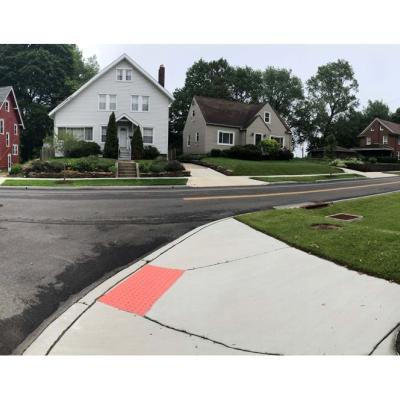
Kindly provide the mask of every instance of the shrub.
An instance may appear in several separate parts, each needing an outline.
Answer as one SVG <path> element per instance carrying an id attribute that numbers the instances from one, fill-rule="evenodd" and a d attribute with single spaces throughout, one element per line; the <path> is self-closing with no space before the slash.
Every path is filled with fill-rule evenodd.
<path id="1" fill-rule="evenodd" d="M 260 150 L 257 146 L 249 144 L 247 145 L 242 146 L 236 145 L 238 146 L 232 146 L 231 148 L 224 151 L 227 156 L 232 158 L 248 160 L 258 160 L 262 159 L 262 154 Z"/>
<path id="2" fill-rule="evenodd" d="M 382 163 L 398 163 L 399 161 L 397 157 L 393 157 L 388 156 L 384 157 L 377 157 L 377 162 Z"/>
<path id="3" fill-rule="evenodd" d="M 375 157 L 369 157 L 368 160 L 368 162 L 373 164 L 377 163 L 377 158 Z"/>
<path id="4" fill-rule="evenodd" d="M 22 173 L 22 169 L 23 170 L 21 165 L 19 164 L 13 164 L 11 168 L 9 174 L 12 175 L 17 175 Z"/>
<path id="5" fill-rule="evenodd" d="M 141 131 L 139 126 L 136 126 L 134 130 L 133 136 L 131 141 L 131 145 L 132 159 L 137 160 L 138 160 L 142 159 L 143 155 L 144 148 L 143 147 L 143 141 Z"/>
<path id="6" fill-rule="evenodd" d="M 174 172 L 182 171 L 185 170 L 184 166 L 178 161 L 177 160 L 173 160 L 168 162 L 164 169 L 167 171 Z"/>
<path id="7" fill-rule="evenodd" d="M 163 172 L 165 169 L 165 164 L 163 163 L 155 162 L 151 164 L 149 168 L 150 172 L 157 173 Z"/>
<path id="8" fill-rule="evenodd" d="M 148 159 L 153 160 L 157 158 L 160 154 L 160 153 L 156 147 L 149 145 L 148 145 L 143 148 L 143 152 L 142 159 Z"/>
<path id="9" fill-rule="evenodd" d="M 144 163 L 139 163 L 139 171 L 143 173 L 147 173 L 150 172 L 150 164 Z"/>
<path id="10" fill-rule="evenodd" d="M 177 160 L 179 160 L 181 162 L 189 162 L 189 163 L 193 161 L 200 161 L 206 155 L 198 154 L 182 154 L 178 156 L 177 155 Z"/>
<path id="11" fill-rule="evenodd" d="M 56 160 L 50 160 L 52 161 L 48 161 L 48 167 L 51 172 L 60 172 L 64 170 L 64 163 L 61 162 Z"/>
<path id="12" fill-rule="evenodd" d="M 210 152 L 210 157 L 221 157 L 221 153 L 223 152 L 219 149 L 212 149 Z"/>
<path id="13" fill-rule="evenodd" d="M 81 172 L 91 172 L 95 170 L 95 165 L 90 159 L 86 158 L 81 158 L 75 162 L 73 168 L 73 169 L 77 170 Z"/>
<path id="14" fill-rule="evenodd" d="M 277 154 L 277 159 L 280 160 L 289 160 L 293 159 L 294 155 L 291 151 L 285 148 L 283 148 L 279 150 Z"/>
<path id="15" fill-rule="evenodd" d="M 332 161 L 329 164 L 329 165 L 341 168 L 345 168 L 346 166 L 346 160 L 340 159 L 336 159 Z"/>
<path id="16" fill-rule="evenodd" d="M 261 142 L 260 146 L 261 148 L 262 154 L 272 159 L 276 158 L 280 149 L 280 145 L 279 144 L 276 140 L 272 139 L 266 139 L 262 141 Z"/>
<path id="17" fill-rule="evenodd" d="M 97 155 L 101 154 L 101 150 L 99 145 L 94 142 L 77 141 L 73 143 L 72 142 L 67 145 L 64 151 L 64 155 L 67 157 L 75 158 L 91 156 L 92 155 Z"/>
<path id="18" fill-rule="evenodd" d="M 118 142 L 117 125 L 115 115 L 113 111 L 109 117 L 109 121 L 107 126 L 106 135 L 106 140 L 103 153 L 104 157 L 116 159 L 118 158 Z"/>

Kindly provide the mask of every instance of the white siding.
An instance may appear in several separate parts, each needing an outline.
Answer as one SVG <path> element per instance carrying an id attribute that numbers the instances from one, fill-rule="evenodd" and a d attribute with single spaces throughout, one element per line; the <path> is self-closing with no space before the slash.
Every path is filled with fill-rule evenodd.
<path id="1" fill-rule="evenodd" d="M 153 141 L 153 145 L 157 147 L 162 154 L 168 154 L 168 124 L 170 99 L 164 94 L 151 82 L 144 76 L 134 68 L 131 64 L 124 60 L 111 69 L 76 96 L 55 113 L 54 118 L 55 134 L 58 127 L 88 126 L 93 128 L 93 141 L 98 143 L 103 147 L 101 140 L 101 126 L 107 125 L 111 111 L 98 111 L 98 94 L 117 94 L 117 108 L 115 112 L 117 120 L 120 115 L 125 114 L 135 121 L 142 127 L 152 127 L 154 131 Z M 148 112 L 131 112 L 131 95 L 135 95 L 150 96 L 150 106 Z M 128 68 L 132 69 L 132 81 L 116 81 L 116 68 Z"/>

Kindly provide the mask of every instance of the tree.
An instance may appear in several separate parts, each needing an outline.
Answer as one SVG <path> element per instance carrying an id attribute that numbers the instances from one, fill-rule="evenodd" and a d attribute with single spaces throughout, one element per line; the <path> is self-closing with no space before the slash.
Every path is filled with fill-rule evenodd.
<path id="1" fill-rule="evenodd" d="M 400 108 L 397 108 L 395 112 L 390 115 L 390 119 L 391 121 L 396 123 L 400 123 Z"/>
<path id="2" fill-rule="evenodd" d="M 115 115 L 113 111 L 109 117 L 109 121 L 107 126 L 106 135 L 106 139 L 103 152 L 103 156 L 107 158 L 118 159 L 118 142 L 117 125 Z"/>
<path id="3" fill-rule="evenodd" d="M 293 75 L 291 70 L 272 67 L 268 67 L 262 74 L 262 90 L 260 100 L 267 102 L 279 113 L 288 120 L 288 121 L 291 126 L 291 119 L 295 107 L 298 102 L 304 98 L 304 94 L 302 81 L 297 76 Z"/>
<path id="4" fill-rule="evenodd" d="M 365 119 L 368 124 L 375 118 L 377 117 L 382 119 L 389 120 L 390 118 L 390 110 L 388 106 L 384 102 L 380 100 L 376 100 L 374 101 L 368 100 L 368 104 L 366 108 L 364 108 L 363 112 Z"/>
<path id="5" fill-rule="evenodd" d="M 344 60 L 337 60 L 339 61 L 329 63 L 319 67 L 316 74 L 308 80 L 306 84 L 307 90 L 307 100 L 310 106 L 313 110 L 313 122 L 314 130 L 313 135 L 316 132 L 325 139 L 331 131 L 332 125 L 338 117 L 346 113 L 358 106 L 358 101 L 356 95 L 358 91 L 358 83 L 354 76 L 353 70 L 350 64 Z"/>
<path id="6" fill-rule="evenodd" d="M 25 160 L 37 155 L 45 136 L 52 135 L 53 124 L 51 119 L 47 116 L 48 112 L 71 94 L 77 88 L 93 76 L 98 70 L 97 62 L 93 58 L 88 61 L 84 60 L 80 51 L 75 45 L 55 44 L 1 44 L 0 49 L 0 86 L 13 86 L 24 118 L 26 128 L 21 135 L 21 142 L 22 158 Z"/>
<path id="7" fill-rule="evenodd" d="M 359 111 L 354 110 L 350 110 L 347 114 L 341 116 L 333 123 L 331 127 L 331 131 L 335 136 L 338 145 L 348 148 L 353 147 L 359 147 L 359 140 L 358 136 L 365 128 L 368 123 L 365 122 L 365 117 L 363 113 Z"/>
<path id="8" fill-rule="evenodd" d="M 143 158 L 143 152 L 144 150 L 142 137 L 141 130 L 139 126 L 136 126 L 132 137 L 131 142 L 132 159 L 135 160 L 139 160 Z"/>
<path id="9" fill-rule="evenodd" d="M 231 73 L 231 80 L 230 86 L 231 98 L 236 101 L 248 103 L 255 103 L 259 102 L 262 94 L 262 72 L 258 70 L 255 70 L 247 66 L 245 67 L 235 67 Z"/>
<path id="10" fill-rule="evenodd" d="M 325 156 L 330 159 L 336 158 L 335 157 L 335 152 L 337 143 L 336 140 L 335 135 L 332 133 L 331 133 L 327 136 L 326 141 L 325 152 Z"/>

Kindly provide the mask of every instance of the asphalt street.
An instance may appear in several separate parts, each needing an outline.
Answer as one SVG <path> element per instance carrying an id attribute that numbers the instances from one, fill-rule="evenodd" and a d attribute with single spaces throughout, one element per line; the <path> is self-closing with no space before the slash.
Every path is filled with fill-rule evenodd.
<path id="1" fill-rule="evenodd" d="M 0 354 L 19 353 L 44 325 L 72 303 L 75 298 L 84 294 L 95 285 L 129 264 L 196 227 L 214 220 L 246 212 L 270 208 L 274 206 L 313 201 L 329 201 L 400 190 L 400 177 L 380 179 L 312 184 L 197 189 L 185 188 L 102 190 L 42 190 L 0 189 Z"/>

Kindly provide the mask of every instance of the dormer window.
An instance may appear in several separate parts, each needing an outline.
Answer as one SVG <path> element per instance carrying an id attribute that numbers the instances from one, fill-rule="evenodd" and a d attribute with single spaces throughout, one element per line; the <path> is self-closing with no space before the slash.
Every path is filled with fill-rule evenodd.
<path id="1" fill-rule="evenodd" d="M 0 119 L 0 134 L 4 134 L 4 120 L 2 119 Z"/>
<path id="2" fill-rule="evenodd" d="M 374 132 L 374 127 L 371 127 L 370 131 L 371 129 L 371 132 Z"/>
<path id="3" fill-rule="evenodd" d="M 14 135 L 18 135 L 18 124 L 14 124 Z"/>
<path id="4" fill-rule="evenodd" d="M 380 131 L 384 131 L 384 129 L 381 125 L 380 127 Z"/>
<path id="5" fill-rule="evenodd" d="M 264 112 L 264 122 L 268 124 L 270 123 L 270 121 L 271 117 L 269 112 Z"/>
<path id="6" fill-rule="evenodd" d="M 132 79 L 132 69 L 122 69 L 118 68 L 117 70 L 116 68 L 116 77 L 117 81 L 131 81 Z"/>
<path id="7" fill-rule="evenodd" d="M 9 101 L 6 100 L 4 104 L 4 108 L 6 112 L 9 112 L 9 106 L 10 108 L 9 103 Z"/>

